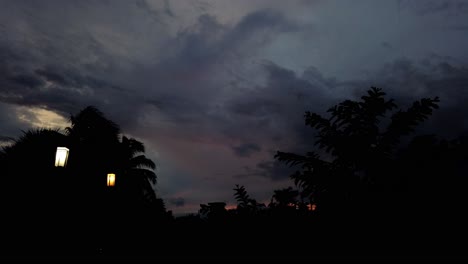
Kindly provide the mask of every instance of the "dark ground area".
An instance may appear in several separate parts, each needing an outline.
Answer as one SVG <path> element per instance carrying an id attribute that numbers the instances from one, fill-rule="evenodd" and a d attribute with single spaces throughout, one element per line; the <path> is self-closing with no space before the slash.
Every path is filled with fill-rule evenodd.
<path id="1" fill-rule="evenodd" d="M 462 223 L 440 222 L 439 226 L 435 223 L 429 221 L 425 223 L 409 219 L 404 224 L 396 222 L 388 222 L 384 225 L 374 225 L 367 223 L 353 223 L 339 220 L 313 224 L 299 221 L 285 221 L 267 222 L 255 221 L 239 223 L 175 222 L 162 225 L 154 231 L 148 231 L 142 227 L 131 230 L 104 230 L 105 223 L 101 231 L 92 231 L 68 226 L 54 232 L 45 229 L 33 231 L 13 233 L 3 236 L 1 257 L 6 260 L 160 260 L 174 261 L 195 260 L 266 260 L 270 261 L 323 260 L 343 261 L 358 260 L 408 260 L 412 261 L 423 260 L 468 260 L 466 230 L 460 228 Z"/>

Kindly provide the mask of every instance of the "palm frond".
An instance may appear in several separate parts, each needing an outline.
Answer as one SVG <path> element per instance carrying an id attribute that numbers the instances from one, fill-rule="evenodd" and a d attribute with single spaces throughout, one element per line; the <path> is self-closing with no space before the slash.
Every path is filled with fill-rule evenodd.
<path id="1" fill-rule="evenodd" d="M 130 157 L 132 157 L 138 153 L 143 153 L 145 152 L 145 148 L 143 143 L 133 138 L 129 138 L 125 136 L 122 136 L 122 144 Z"/>
<path id="2" fill-rule="evenodd" d="M 139 168 L 131 168 L 133 169 L 129 169 L 128 173 L 130 177 L 138 177 L 141 179 L 146 179 L 150 181 L 151 183 L 156 184 L 157 182 L 157 176 L 155 172 L 147 169 Z"/>
<path id="3" fill-rule="evenodd" d="M 144 155 L 140 155 L 130 159 L 129 164 L 131 168 L 148 168 L 154 170 L 156 167 L 155 163 L 150 159 L 149 159 Z"/>

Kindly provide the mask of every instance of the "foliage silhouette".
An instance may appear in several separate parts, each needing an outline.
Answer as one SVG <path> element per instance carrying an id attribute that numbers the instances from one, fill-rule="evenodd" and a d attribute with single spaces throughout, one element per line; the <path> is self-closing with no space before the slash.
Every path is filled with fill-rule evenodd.
<path id="1" fill-rule="evenodd" d="M 98 143 L 100 140 L 107 141 L 117 141 L 120 133 L 120 127 L 112 121 L 106 118 L 102 112 L 93 106 L 88 106 L 82 110 L 77 114 L 70 117 L 71 126 L 66 128 L 66 131 L 69 136 L 80 142 Z"/>
<path id="2" fill-rule="evenodd" d="M 274 158 L 291 166 L 299 166 L 300 169 L 290 176 L 305 197 L 309 197 L 317 206 L 315 226 L 327 230 L 320 239 L 335 233 L 348 245 L 331 247 L 337 250 L 349 249 L 350 255 L 359 252 L 358 248 L 351 246 L 355 238 L 365 242 L 365 246 L 369 251 L 358 253 L 366 255 L 385 255 L 404 254 L 414 256 L 443 256 L 459 254 L 466 243 L 454 242 L 447 234 L 454 233 L 468 235 L 468 229 L 465 223 L 468 219 L 462 211 L 468 201 L 468 195 L 464 189 L 468 182 L 466 175 L 468 160 L 466 135 L 453 140 L 445 140 L 433 135 L 416 134 L 412 139 L 408 137 L 411 133 L 415 133 L 417 126 L 427 120 L 438 106 L 439 98 L 424 98 L 415 102 L 407 109 L 394 112 L 397 106 L 394 100 L 385 100 L 385 93 L 380 89 L 373 87 L 358 101 L 347 100 L 329 109 L 330 117 L 325 118 L 315 113 L 305 112 L 305 124 L 317 130 L 316 143 L 318 150 L 301 155 L 278 151 Z M 392 248 L 387 241 L 397 240 L 400 246 L 389 252 L 385 247 Z M 386 115 L 390 117 L 386 124 L 385 119 Z"/>
<path id="3" fill-rule="evenodd" d="M 240 214 L 254 214 L 258 212 L 260 209 L 265 207 L 265 205 L 257 202 L 255 199 L 250 198 L 244 186 L 240 186 L 236 184 L 234 189 L 233 189 L 235 192 L 234 196 L 237 202 L 237 212 Z"/>
<path id="4" fill-rule="evenodd" d="M 302 188 L 304 195 L 314 198 L 322 212 L 357 212 L 360 206 L 370 202 L 365 208 L 371 207 L 389 198 L 387 191 L 394 191 L 394 187 L 400 185 L 392 177 L 398 147 L 401 137 L 413 132 L 416 126 L 425 120 L 431 115 L 433 110 L 438 108 L 439 98 L 426 98 L 416 101 L 408 110 L 400 110 L 393 114 L 389 124 L 386 129 L 382 129 L 381 120 L 389 112 L 397 107 L 394 101 L 385 99 L 385 94 L 381 89 L 373 87 L 358 101 L 346 100 L 329 109 L 330 117 L 325 118 L 315 113 L 305 112 L 305 124 L 318 130 L 316 145 L 333 157 L 328 160 L 323 159 L 315 152 L 310 152 L 305 155 L 300 155 L 278 151 L 275 158 L 292 166 L 300 165 L 302 169 L 291 176 L 295 183 Z"/>
<path id="5" fill-rule="evenodd" d="M 293 208 L 295 209 L 297 205 L 298 207 L 299 201 L 298 202 L 297 198 L 299 195 L 299 191 L 295 190 L 294 191 L 292 187 L 288 187 L 288 188 L 281 189 L 279 190 L 275 190 L 273 195 L 272 198 L 275 202 L 274 203 L 275 206 L 279 208 Z"/>
<path id="6" fill-rule="evenodd" d="M 36 254 L 48 254 L 52 248 L 60 249 L 63 254 L 72 252 L 76 254 L 97 254 L 104 249 L 117 251 L 140 247 L 139 243 L 124 243 L 122 236 L 134 241 L 143 234 L 147 236 L 153 233 L 152 229 L 158 223 L 169 221 L 171 216 L 166 211 L 164 201 L 156 196 L 153 186 L 156 182 L 155 164 L 144 155 L 145 149 L 142 142 L 120 135 L 120 128 L 113 122 L 109 120 L 95 107 L 87 107 L 70 118 L 71 124 L 63 134 L 59 130 L 41 129 L 27 131 L 10 146 L 4 147 L 0 156 L 0 163 L 2 167 L 2 205 L 7 216 L 6 225 L 11 227 L 11 235 L 37 244 Z M 55 154 L 57 146 L 65 146 L 71 150 L 66 168 L 54 167 Z M 115 173 L 117 178 L 115 187 L 106 186 L 107 173 Z M 83 245 L 77 241 L 86 241 Z M 49 238 L 46 243 L 45 237 Z"/>
<path id="7" fill-rule="evenodd" d="M 246 191 L 244 186 L 240 186 L 236 184 L 236 188 L 232 189 L 236 192 L 235 193 L 234 195 L 238 203 L 238 207 L 240 208 L 244 208 L 247 207 L 253 203 L 253 204 L 257 204 L 255 200 L 250 198 Z"/>
<path id="8" fill-rule="evenodd" d="M 202 216 L 207 218 L 210 222 L 214 223 L 218 223 L 223 221 L 227 219 L 228 214 L 226 208 L 226 203 L 224 202 L 211 202 L 207 204 L 200 204 L 200 208 L 199 212 Z"/>
<path id="9" fill-rule="evenodd" d="M 142 194 L 133 195 L 133 197 L 137 197 L 142 196 L 149 200 L 154 200 L 156 197 L 153 188 L 151 184 L 156 184 L 157 177 L 153 170 L 155 170 L 156 166 L 154 162 L 143 155 L 145 149 L 143 144 L 135 139 L 123 136 L 121 142 L 122 153 L 121 162 L 122 172 L 124 181 L 122 182 L 121 186 L 125 186 L 132 189 L 133 192 L 142 192 Z"/>

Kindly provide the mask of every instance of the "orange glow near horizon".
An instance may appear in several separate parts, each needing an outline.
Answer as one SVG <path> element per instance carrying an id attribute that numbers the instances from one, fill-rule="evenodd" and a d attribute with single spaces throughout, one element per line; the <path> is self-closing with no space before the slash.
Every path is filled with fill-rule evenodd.
<path id="1" fill-rule="evenodd" d="M 316 204 L 312 204 L 311 206 L 310 204 L 310 209 L 311 211 L 315 211 L 317 207 L 317 205 Z"/>
<path id="2" fill-rule="evenodd" d="M 226 207 L 226 210 L 232 210 L 237 209 L 237 205 L 226 205 L 225 209 Z"/>

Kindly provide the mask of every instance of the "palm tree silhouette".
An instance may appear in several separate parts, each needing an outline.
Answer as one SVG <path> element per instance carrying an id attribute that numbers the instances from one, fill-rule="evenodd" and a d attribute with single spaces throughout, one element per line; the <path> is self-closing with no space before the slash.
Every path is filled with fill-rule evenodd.
<path id="1" fill-rule="evenodd" d="M 88 106 L 77 114 L 70 117 L 71 126 L 66 128 L 67 134 L 71 137 L 81 142 L 96 143 L 101 140 L 108 141 L 118 141 L 120 132 L 120 129 L 118 125 L 112 121 L 106 118 L 102 112 L 93 106 Z"/>
<path id="2" fill-rule="evenodd" d="M 53 247 L 59 249 L 61 245 L 54 243 L 60 240 L 67 231 L 61 227 L 70 214 L 70 205 L 68 201 L 71 195 L 70 188 L 73 188 L 67 178 L 55 168 L 54 163 L 55 154 L 57 146 L 66 146 L 68 141 L 65 135 L 54 129 L 36 129 L 25 132 L 9 146 L 3 148 L 0 200 L 3 217 L 2 221 L 5 228 L 2 233 L 6 243 L 14 244 L 16 240 L 25 248 L 31 249 L 25 245 L 31 244 L 39 253 Z M 47 236 L 48 242 L 42 239 Z"/>
<path id="3" fill-rule="evenodd" d="M 37 196 L 37 198 L 29 202 L 38 202 L 43 197 L 55 195 L 60 189 L 61 179 L 57 177 L 55 170 L 54 163 L 55 154 L 57 146 L 63 146 L 67 145 L 67 140 L 66 136 L 55 129 L 37 129 L 22 132 L 24 133 L 11 145 L 3 148 L 3 165 L 4 177 L 1 178 L 5 181 L 4 188 L 7 193 L 15 192 L 23 197 L 32 197 Z"/>
<path id="4" fill-rule="evenodd" d="M 27 220 L 32 222 L 24 224 L 25 228 L 20 234 L 29 237 L 33 236 L 42 239 L 47 233 L 57 241 L 76 242 L 75 246 L 79 245 L 81 249 L 96 251 L 104 245 L 115 245 L 113 241 L 122 241 L 119 235 L 127 231 L 129 235 L 135 230 L 150 232 L 149 228 L 156 212 L 165 213 L 164 202 L 157 197 L 152 185 L 156 183 L 155 164 L 143 154 L 145 150 L 143 143 L 121 135 L 119 126 L 104 116 L 97 108 L 89 106 L 70 118 L 71 125 L 63 135 L 59 130 L 43 129 L 27 131 L 10 146 L 2 148 L 0 159 L 0 163 L 4 172 L 1 177 L 2 183 L 1 201 L 6 214 L 10 216 L 7 224 L 19 229 L 19 223 Z M 55 168 L 54 163 L 55 153 L 58 146 L 69 147 L 70 153 L 66 168 Z M 106 186 L 107 173 L 115 173 L 117 177 L 117 184 L 114 189 Z M 58 247 L 66 247 L 66 243 L 59 243 Z M 78 241 L 88 241 L 82 245 Z M 130 215 L 133 219 L 126 222 Z"/>
<path id="5" fill-rule="evenodd" d="M 140 198 L 144 197 L 147 201 L 156 199 L 152 184 L 156 184 L 155 163 L 144 155 L 145 149 L 144 144 L 133 138 L 129 138 L 120 134 L 120 129 L 118 125 L 105 117 L 103 113 L 93 106 L 89 106 L 70 118 L 71 126 L 66 129 L 67 133 L 71 140 L 75 145 L 74 152 L 78 152 L 73 157 L 79 157 L 79 161 L 71 157 L 69 166 L 73 166 L 88 170 L 95 175 L 99 174 L 99 181 L 98 186 L 105 187 L 105 176 L 109 173 L 116 173 L 116 184 L 119 190 L 127 194 L 127 199 Z"/>
<path id="6" fill-rule="evenodd" d="M 128 138 L 124 135 L 120 144 L 121 146 L 121 154 L 122 161 L 121 165 L 122 169 L 122 181 L 121 185 L 125 187 L 130 192 L 135 195 L 132 197 L 139 197 L 144 198 L 145 201 L 154 201 L 156 197 L 152 184 L 156 184 L 157 180 L 157 177 L 154 171 L 156 167 L 155 163 L 144 155 L 145 149 L 144 144 L 133 138 Z"/>

